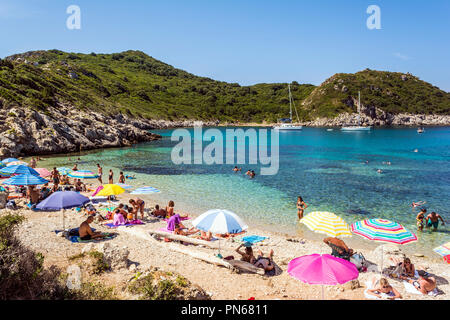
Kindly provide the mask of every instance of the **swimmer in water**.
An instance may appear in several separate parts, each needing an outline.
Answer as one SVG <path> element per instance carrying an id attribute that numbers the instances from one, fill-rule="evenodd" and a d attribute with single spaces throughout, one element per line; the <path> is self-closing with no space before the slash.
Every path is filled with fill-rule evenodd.
<path id="1" fill-rule="evenodd" d="M 418 149 L 415 149 L 414 152 L 417 153 L 418 151 Z"/>
<path id="2" fill-rule="evenodd" d="M 427 203 L 425 202 L 427 201 L 420 201 L 416 202 L 412 202 L 411 206 L 414 208 L 419 207 Z"/>
<path id="3" fill-rule="evenodd" d="M 383 171 L 381 169 L 378 169 L 377 171 L 380 175 Z"/>

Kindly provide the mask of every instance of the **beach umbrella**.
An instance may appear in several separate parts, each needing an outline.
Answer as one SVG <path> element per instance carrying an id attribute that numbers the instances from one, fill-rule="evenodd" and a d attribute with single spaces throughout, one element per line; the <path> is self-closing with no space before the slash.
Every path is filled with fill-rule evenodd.
<path id="1" fill-rule="evenodd" d="M 94 179 L 99 177 L 98 175 L 93 172 L 89 170 L 79 170 L 77 171 L 72 171 L 69 173 L 68 174 L 69 177 L 83 179 Z"/>
<path id="2" fill-rule="evenodd" d="M 349 225 L 341 218 L 333 213 L 329 212 L 323 212 L 312 212 L 307 215 L 299 221 L 304 224 L 312 231 L 325 234 L 329 236 L 336 237 L 350 237 L 352 236 Z"/>
<path id="3" fill-rule="evenodd" d="M 241 232 L 247 229 L 248 227 L 240 217 L 236 214 L 230 211 L 221 209 L 213 209 L 204 213 L 192 221 L 192 223 L 197 229 L 202 230 L 207 232 L 209 231 L 214 234 L 236 234 Z"/>
<path id="4" fill-rule="evenodd" d="M 444 257 L 444 260 L 448 263 L 450 264 L 450 255 L 448 255 Z"/>
<path id="5" fill-rule="evenodd" d="M 15 161 L 7 163 L 7 166 L 21 165 L 28 166 L 28 163 L 27 163 L 23 161 Z"/>
<path id="6" fill-rule="evenodd" d="M 101 190 L 95 195 L 98 196 L 109 196 L 122 194 L 126 190 L 121 187 L 115 184 L 105 184 Z"/>
<path id="7" fill-rule="evenodd" d="M 10 163 L 8 162 L 19 161 L 19 159 L 13 158 L 6 158 L 8 159 L 4 159 L 1 161 L 5 164 L 6 164 Z"/>
<path id="8" fill-rule="evenodd" d="M 8 166 L 0 170 L 2 173 L 11 174 L 9 175 L 24 174 L 30 174 L 34 175 L 39 176 L 39 173 L 35 170 L 27 166 L 23 165 L 16 165 L 12 166 Z"/>
<path id="9" fill-rule="evenodd" d="M 51 172 L 48 169 L 44 168 L 37 168 L 33 169 L 36 170 L 39 174 L 39 176 L 43 177 L 43 178 L 51 176 Z"/>
<path id="10" fill-rule="evenodd" d="M 0 178 L 7 178 L 11 176 L 11 174 L 7 173 L 3 173 L 0 169 Z"/>
<path id="11" fill-rule="evenodd" d="M 3 184 L 10 185 L 22 186 L 29 185 L 40 185 L 48 183 L 49 181 L 39 176 L 34 175 L 30 174 L 19 174 L 21 175 L 16 175 L 4 181 L 3 180 Z"/>
<path id="12" fill-rule="evenodd" d="M 6 167 L 6 164 L 0 161 L 0 169 Z"/>
<path id="13" fill-rule="evenodd" d="M 160 193 L 161 191 L 153 187 L 148 186 L 144 186 L 144 187 L 137 188 L 137 189 L 131 192 L 130 193 L 130 194 L 137 195 L 143 195 L 147 194 Z"/>
<path id="14" fill-rule="evenodd" d="M 62 216 L 63 224 L 63 231 L 65 228 L 65 210 L 70 208 L 79 207 L 89 202 L 89 198 L 86 197 L 76 192 L 72 191 L 59 191 L 52 194 L 37 205 L 36 208 L 40 210 L 63 210 L 63 218 Z"/>
<path id="15" fill-rule="evenodd" d="M 417 241 L 417 236 L 413 233 L 408 230 L 403 226 L 401 224 L 384 219 L 369 219 L 357 222 L 356 222 L 351 225 L 351 231 L 356 234 L 370 240 L 375 241 L 391 243 L 398 244 L 405 244 Z M 382 246 L 381 255 L 381 274 L 383 269 L 383 248 Z"/>
<path id="16" fill-rule="evenodd" d="M 324 297 L 324 285 L 332 285 L 343 284 L 347 282 L 358 278 L 359 273 L 355 265 L 352 263 L 343 259 L 327 254 L 313 254 L 311 255 L 301 256 L 290 261 L 287 270 L 288 274 L 294 278 L 308 284 L 317 285 L 322 285 L 322 300 Z"/>
<path id="17" fill-rule="evenodd" d="M 434 251 L 438 254 L 443 257 L 450 255 L 450 241 L 432 250 Z"/>
<path id="18" fill-rule="evenodd" d="M 62 175 L 68 175 L 72 170 L 70 168 L 64 167 L 61 167 L 57 168 L 58 172 Z"/>

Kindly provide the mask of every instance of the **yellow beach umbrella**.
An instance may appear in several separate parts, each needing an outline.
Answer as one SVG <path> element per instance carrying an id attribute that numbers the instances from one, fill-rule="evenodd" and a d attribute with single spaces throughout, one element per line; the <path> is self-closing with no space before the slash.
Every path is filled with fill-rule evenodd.
<path id="1" fill-rule="evenodd" d="M 336 237 L 350 237 L 352 236 L 349 225 L 340 217 L 330 212 L 323 212 L 319 211 L 315 212 L 311 212 L 299 221 L 304 224 L 312 231 L 325 234 L 329 236 Z"/>
<path id="2" fill-rule="evenodd" d="M 108 196 L 117 195 L 121 194 L 125 192 L 125 189 L 115 184 L 105 184 L 104 186 L 103 184 L 103 189 L 99 191 L 96 195 L 97 196 Z"/>

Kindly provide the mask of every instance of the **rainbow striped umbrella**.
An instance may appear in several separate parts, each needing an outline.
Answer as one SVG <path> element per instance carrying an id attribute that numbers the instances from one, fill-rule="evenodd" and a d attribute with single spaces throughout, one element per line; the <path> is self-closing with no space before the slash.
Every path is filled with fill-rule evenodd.
<path id="1" fill-rule="evenodd" d="M 450 255 L 450 241 L 434 249 L 433 250 L 438 254 L 443 257 Z"/>
<path id="2" fill-rule="evenodd" d="M 311 212 L 299 221 L 304 224 L 312 231 L 326 234 L 333 237 L 339 237 L 337 236 L 346 237 L 350 237 L 352 236 L 349 225 L 341 218 L 333 213 L 329 212 Z"/>
<path id="3" fill-rule="evenodd" d="M 72 171 L 69 173 L 68 174 L 69 177 L 81 179 L 94 179 L 99 177 L 98 175 L 93 172 L 89 170 L 79 170 L 77 171 Z"/>
<path id="4" fill-rule="evenodd" d="M 8 178 L 12 175 L 10 173 L 2 172 L 0 169 L 0 178 Z"/>
<path id="5" fill-rule="evenodd" d="M 370 219 L 361 221 L 352 224 L 351 227 L 352 232 L 365 238 L 370 240 L 398 244 L 406 244 L 417 240 L 417 236 L 413 233 L 409 231 L 402 225 L 392 221 L 384 219 Z M 382 245 L 381 256 L 381 268 L 380 273 L 384 272 L 383 271 L 383 247 Z"/>
<path id="6" fill-rule="evenodd" d="M 413 233 L 409 231 L 402 225 L 385 219 L 370 219 L 356 222 L 351 225 L 351 231 L 356 234 L 366 238 L 370 240 L 386 242 L 398 244 L 406 244 L 417 240 L 417 236 Z"/>

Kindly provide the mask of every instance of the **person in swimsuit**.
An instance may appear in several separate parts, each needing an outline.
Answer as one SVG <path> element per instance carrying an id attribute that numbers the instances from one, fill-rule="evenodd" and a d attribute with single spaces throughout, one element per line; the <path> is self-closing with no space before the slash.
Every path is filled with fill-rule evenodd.
<path id="1" fill-rule="evenodd" d="M 259 254 L 255 261 L 254 260 L 253 265 L 259 268 L 263 268 L 265 271 L 266 272 L 272 271 L 274 269 L 273 258 L 274 251 L 272 249 L 269 253 L 268 257 L 264 257 L 264 256 L 261 250 L 258 251 Z"/>
<path id="2" fill-rule="evenodd" d="M 242 256 L 240 260 L 243 261 L 253 264 L 256 260 L 256 258 L 254 256 L 252 248 L 252 244 L 248 242 L 241 244 L 235 251 Z M 241 251 L 240 249 L 244 246 L 245 246 L 245 251 Z"/>
<path id="3" fill-rule="evenodd" d="M 168 219 L 169 218 L 173 216 L 174 214 L 174 201 L 170 200 L 168 204 L 168 205 L 165 210 L 167 214 Z"/>
<path id="4" fill-rule="evenodd" d="M 76 163 L 72 169 L 72 171 L 78 171 L 78 168 Z"/>
<path id="5" fill-rule="evenodd" d="M 109 175 L 108 180 L 109 180 L 109 184 L 113 184 L 113 172 L 111 168 L 109 171 Z"/>
<path id="6" fill-rule="evenodd" d="M 141 219 L 144 219 L 144 212 L 145 204 L 144 200 L 137 198 L 139 199 L 133 200 L 135 199 L 130 199 L 129 202 L 133 207 L 133 208 L 135 211 L 135 220 L 137 220 L 137 212 L 140 211 L 141 217 Z"/>
<path id="7" fill-rule="evenodd" d="M 425 215 L 427 211 L 424 207 L 418 214 L 416 217 L 416 221 L 417 229 L 418 231 L 422 231 L 425 225 Z"/>
<path id="8" fill-rule="evenodd" d="M 101 185 L 102 183 L 103 185 L 102 178 L 103 170 L 101 166 L 99 165 L 101 164 L 97 164 L 98 177 L 99 175 L 98 179 Z"/>
<path id="9" fill-rule="evenodd" d="M 30 167 L 32 168 L 36 168 L 36 160 L 33 156 L 30 161 Z"/>
<path id="10" fill-rule="evenodd" d="M 93 232 L 90 226 L 90 222 L 91 224 L 94 220 L 94 216 L 93 215 L 89 215 L 87 219 L 80 225 L 79 230 L 79 235 L 82 241 L 83 240 L 99 239 L 103 238 L 103 236 L 101 232 Z"/>
<path id="11" fill-rule="evenodd" d="M 236 165 L 233 170 L 234 172 L 238 172 L 241 171 L 241 168 L 238 168 Z"/>
<path id="12" fill-rule="evenodd" d="M 435 229 L 432 229 L 436 232 L 439 224 L 439 219 L 441 220 L 443 225 L 445 225 L 445 223 L 443 219 L 440 215 L 435 212 L 433 212 L 427 216 L 426 219 L 426 227 L 428 228 L 432 227 Z"/>
<path id="13" fill-rule="evenodd" d="M 308 206 L 303 200 L 301 196 L 298 196 L 297 204 L 298 214 L 298 218 L 299 220 L 303 218 L 303 215 L 304 211 Z"/>
<path id="14" fill-rule="evenodd" d="M 374 289 L 368 289 L 367 292 L 368 294 L 379 298 L 382 299 L 384 294 L 388 296 L 387 298 L 391 300 L 400 299 L 402 298 L 401 294 L 394 288 L 391 286 L 386 278 L 382 278 L 378 280 L 377 280 L 375 276 L 373 280 L 373 285 Z"/>
<path id="15" fill-rule="evenodd" d="M 119 183 L 125 184 L 125 177 L 123 173 L 124 172 L 120 172 L 119 179 Z"/>
<path id="16" fill-rule="evenodd" d="M 354 253 L 353 249 L 348 248 L 344 241 L 338 238 L 334 237 L 330 237 L 323 239 L 323 242 L 329 246 L 333 248 L 334 246 L 337 250 L 338 251 L 334 254 L 334 249 L 332 253 L 334 256 L 348 260 Z"/>
<path id="17" fill-rule="evenodd" d="M 56 186 L 56 190 L 57 189 L 60 182 L 60 176 L 59 172 L 55 166 L 51 172 L 51 177 L 53 181 L 54 186 Z"/>
<path id="18" fill-rule="evenodd" d="M 159 205 L 157 204 L 156 204 L 154 210 L 150 213 L 154 216 L 157 217 L 165 217 L 166 215 L 166 213 L 164 209 L 160 209 Z"/>
<path id="19" fill-rule="evenodd" d="M 174 234 L 179 235 L 188 236 L 194 234 L 198 232 L 198 230 L 194 228 L 188 229 L 190 230 L 186 231 L 183 230 L 188 228 L 184 227 L 181 223 L 175 223 L 174 230 Z"/>
<path id="20" fill-rule="evenodd" d="M 415 277 L 415 269 L 414 264 L 412 264 L 409 258 L 405 258 L 403 262 L 402 262 L 398 265 L 400 269 L 399 279 L 406 280 L 410 279 Z"/>
<path id="21" fill-rule="evenodd" d="M 433 291 L 436 287 L 437 282 L 435 278 L 433 277 L 429 277 L 427 272 L 420 270 L 418 272 L 419 276 L 419 280 L 409 280 L 408 282 L 414 285 L 414 287 L 424 295 L 428 295 L 428 293 Z"/>

